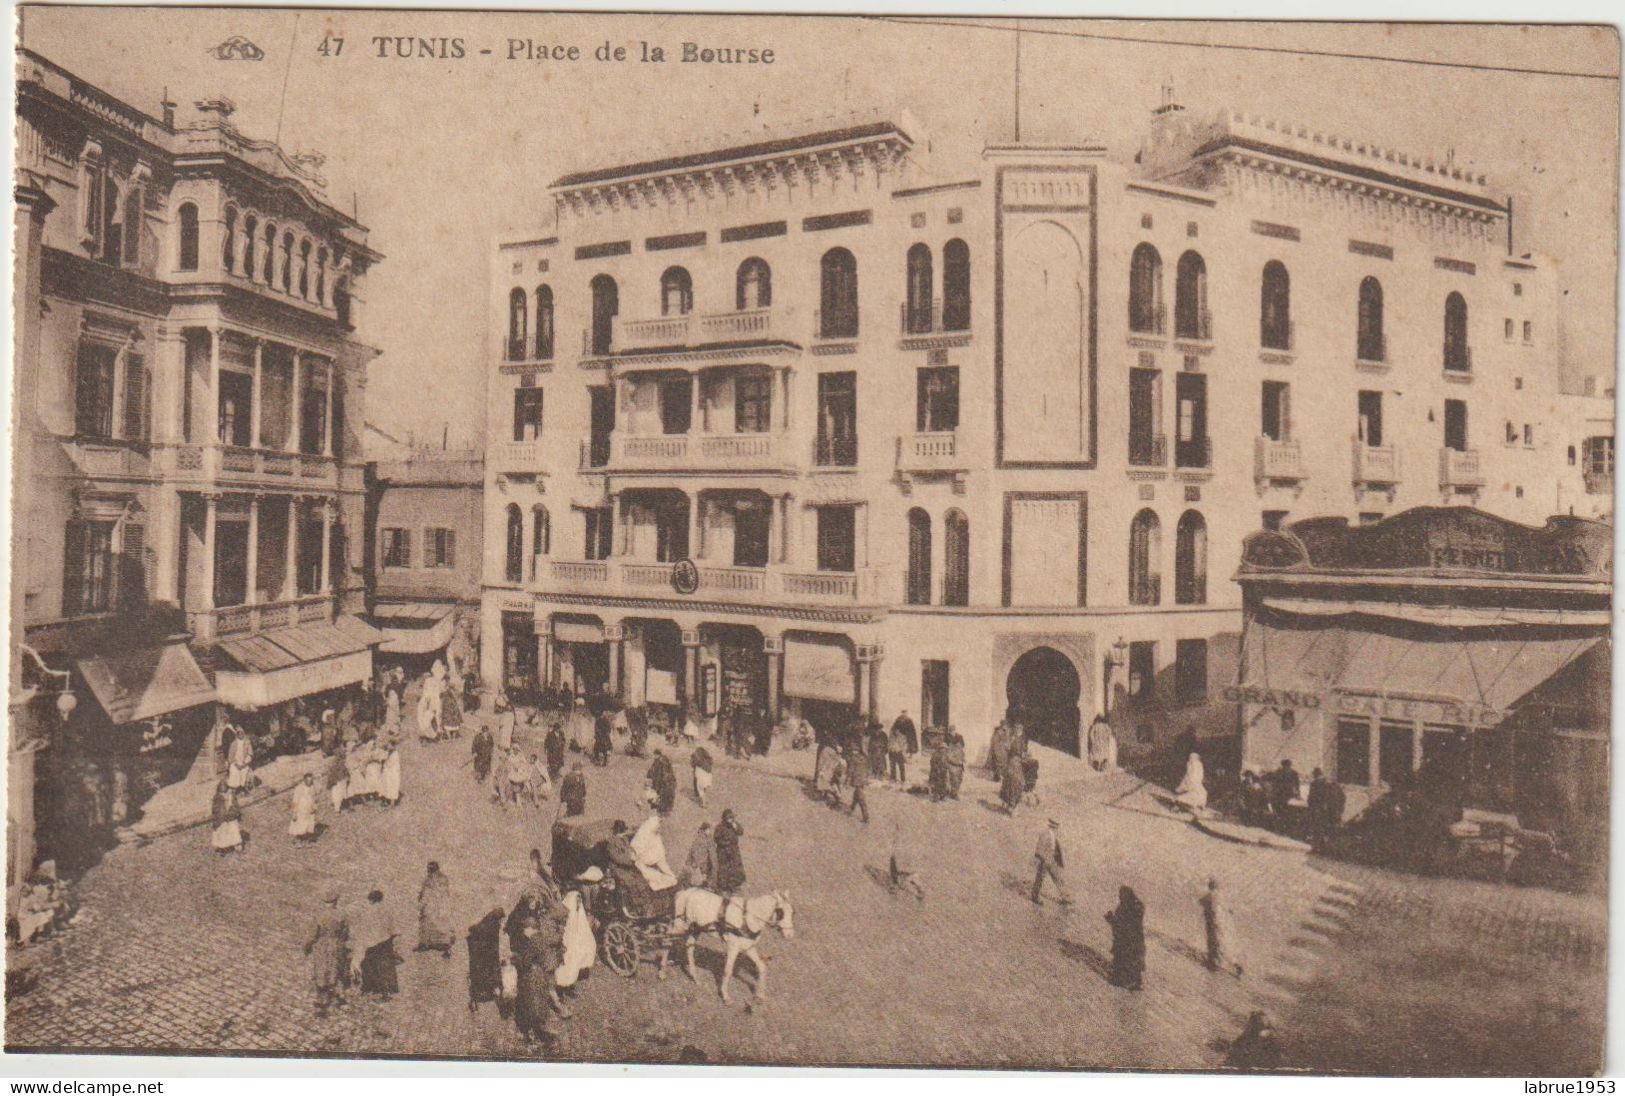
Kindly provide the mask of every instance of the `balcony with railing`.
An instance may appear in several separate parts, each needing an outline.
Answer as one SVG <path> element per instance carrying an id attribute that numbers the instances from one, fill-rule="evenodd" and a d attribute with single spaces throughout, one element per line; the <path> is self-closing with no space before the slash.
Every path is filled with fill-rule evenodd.
<path id="1" fill-rule="evenodd" d="M 201 444 L 158 443 L 153 446 L 153 467 L 155 472 L 176 483 L 205 485 L 217 482 L 238 482 L 266 486 L 286 486 L 296 483 L 300 489 L 336 489 L 338 485 L 338 460 L 331 456 L 235 446 L 213 442 Z"/>
<path id="2" fill-rule="evenodd" d="M 1255 479 L 1262 482 L 1295 482 L 1306 478 L 1300 444 L 1293 440 L 1280 440 L 1260 435 L 1255 442 Z"/>
<path id="3" fill-rule="evenodd" d="M 688 433 L 642 435 L 616 430 L 610 434 L 608 468 L 613 471 L 701 472 L 706 471 L 762 471 L 777 472 L 791 470 L 795 465 L 788 436 L 782 431 L 711 434 Z"/>
<path id="4" fill-rule="evenodd" d="M 673 584 L 674 563 L 643 560 L 568 561 L 537 558 L 535 573 L 542 588 L 561 592 L 632 596 L 666 593 L 672 596 L 754 604 L 868 604 L 877 601 L 880 586 L 878 573 L 870 568 L 853 572 L 804 571 L 781 565 L 758 567 L 721 565 L 697 561 L 698 587 L 690 594 L 676 594 Z"/>
<path id="5" fill-rule="evenodd" d="M 858 436 L 854 434 L 827 435 L 821 433 L 814 439 L 814 465 L 823 468 L 856 466 L 858 455 Z"/>
<path id="6" fill-rule="evenodd" d="M 492 443 L 489 459 L 491 471 L 498 474 L 507 473 L 536 473 L 542 470 L 542 443 L 540 439 Z"/>
<path id="7" fill-rule="evenodd" d="M 1385 333 L 1368 333 L 1359 336 L 1357 340 L 1356 365 L 1359 369 L 1380 370 L 1386 368 L 1388 361 Z"/>
<path id="8" fill-rule="evenodd" d="M 1481 470 L 1479 454 L 1477 450 L 1459 450 L 1446 447 L 1440 450 L 1439 479 L 1441 488 L 1477 488 L 1484 486 L 1485 480 Z"/>
<path id="9" fill-rule="evenodd" d="M 1356 483 L 1370 485 L 1393 485 L 1400 482 L 1400 471 L 1397 451 L 1394 446 L 1373 446 L 1356 439 L 1353 449 L 1353 478 Z"/>
<path id="10" fill-rule="evenodd" d="M 186 614 L 188 627 L 195 639 L 202 643 L 249 636 L 304 624 L 329 622 L 333 619 L 334 599 L 331 595 L 313 594 L 291 599 L 201 610 L 188 610 Z"/>
<path id="11" fill-rule="evenodd" d="M 1453 374 L 1459 377 L 1465 377 L 1471 374 L 1473 357 L 1471 347 L 1465 343 L 1447 342 L 1444 347 L 1443 360 L 1443 369 L 1447 375 Z"/>
<path id="12" fill-rule="evenodd" d="M 900 335 L 900 349 L 916 348 L 923 341 L 927 341 L 933 346 L 944 345 L 944 339 L 950 344 L 962 344 L 969 341 L 971 319 L 968 305 L 962 302 L 952 301 L 945 303 L 942 298 L 936 298 L 926 307 L 923 302 L 913 308 L 906 302 L 899 305 Z"/>
<path id="13" fill-rule="evenodd" d="M 1133 467 L 1146 468 L 1166 468 L 1168 460 L 1167 438 L 1165 434 L 1148 434 L 1131 432 L 1129 436 L 1128 463 Z"/>
<path id="14" fill-rule="evenodd" d="M 1176 309 L 1175 328 L 1174 338 L 1179 341 L 1206 343 L 1213 341 L 1211 312 L 1208 308 L 1192 309 Z"/>
<path id="15" fill-rule="evenodd" d="M 1212 466 L 1212 441 L 1210 436 L 1202 435 L 1188 439 L 1175 439 L 1175 467 L 1182 470 L 1209 470 Z"/>
<path id="16" fill-rule="evenodd" d="M 859 333 L 859 313 L 857 308 L 830 310 L 814 310 L 813 338 L 816 344 L 843 343 L 855 341 Z"/>
<path id="17" fill-rule="evenodd" d="M 1260 345 L 1261 353 L 1267 355 L 1291 355 L 1295 348 L 1295 324 L 1289 320 L 1283 323 L 1279 322 L 1268 325 L 1261 332 Z"/>
<path id="18" fill-rule="evenodd" d="M 642 319 L 615 318 L 613 326 L 613 345 L 618 354 L 694 348 L 721 343 L 772 341 L 792 341 L 786 318 L 788 310 L 784 308 L 765 307 L 710 314 L 691 313 Z"/>
<path id="19" fill-rule="evenodd" d="M 899 470 L 909 472 L 926 472 L 962 470 L 966 468 L 966 461 L 956 430 L 917 433 L 899 436 L 897 440 L 897 465 Z"/>

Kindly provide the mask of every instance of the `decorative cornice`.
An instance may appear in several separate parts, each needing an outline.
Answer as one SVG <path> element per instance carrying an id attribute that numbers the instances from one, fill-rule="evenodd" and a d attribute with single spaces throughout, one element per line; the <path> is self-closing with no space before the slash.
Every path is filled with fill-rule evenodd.
<path id="1" fill-rule="evenodd" d="M 756 605 L 674 598 L 663 598 L 593 594 L 579 594 L 545 591 L 536 596 L 552 603 L 613 609 L 640 609 L 682 612 L 697 612 L 764 617 L 805 622 L 844 624 L 862 624 L 877 623 L 885 618 L 887 611 L 884 607 L 844 609 L 775 605 Z"/>

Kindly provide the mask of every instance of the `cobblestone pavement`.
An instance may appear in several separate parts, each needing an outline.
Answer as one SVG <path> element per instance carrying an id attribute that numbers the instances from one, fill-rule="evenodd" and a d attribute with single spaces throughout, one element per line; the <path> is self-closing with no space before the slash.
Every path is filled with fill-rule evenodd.
<path id="1" fill-rule="evenodd" d="M 593 971 L 553 1054 L 577 1060 L 670 1061 L 695 1050 L 713 1062 L 1214 1069 L 1251 1008 L 1271 1009 L 1292 1063 L 1319 1069 L 1570 1073 L 1594 1069 L 1602 1032 L 1603 907 L 1600 902 L 1323 865 L 1298 853 L 1229 844 L 1164 815 L 1129 776 L 1046 787 L 1044 803 L 1011 820 L 995 810 L 992 782 L 969 776 L 962 801 L 935 805 L 890 787 L 872 788 L 869 825 L 817 802 L 790 773 L 810 766 L 810 754 L 720 768 L 706 819 L 732 806 L 745 824 L 746 893 L 786 887 L 795 901 L 797 938 L 765 937 L 771 999 L 747 1010 L 754 974 L 742 960 L 733 1006 L 719 1001 L 720 952 L 701 943 L 702 981 Z M 416 953 L 415 893 L 427 859 L 438 859 L 449 876 L 464 925 L 514 890 L 513 877 L 531 846 L 545 849 L 554 806 L 504 812 L 473 787 L 466 742 L 407 746 L 402 805 L 323 818 L 332 827 L 313 848 L 291 845 L 285 795 L 247 811 L 248 851 L 218 860 L 204 828 L 113 851 L 78 887 L 87 917 L 58 938 L 35 988 L 7 1002 L 7 1048 L 104 1048 L 282 1054 L 536 1056 L 489 1007 L 467 1011 L 465 954 Z M 350 902 L 381 886 L 402 936 L 401 994 L 391 1001 L 355 1000 L 324 1020 L 313 1015 L 301 942 L 322 891 L 336 885 Z M 1147 903 L 1148 969 L 1144 993 L 1115 990 L 1103 978 L 1110 935 L 1102 915 L 1127 882 Z M 1241 980 L 1204 969 L 1197 894 L 1210 873 L 1228 889 L 1247 969 Z M 1031 906 L 1025 895 L 1038 828 L 1050 814 L 1061 819 L 1074 906 Z M 589 769 L 589 817 L 630 817 L 647 762 L 617 756 L 608 769 Z M 703 812 L 685 793 L 666 828 L 670 858 L 679 864 Z M 890 894 L 882 874 L 894 847 L 924 883 L 926 901 Z"/>

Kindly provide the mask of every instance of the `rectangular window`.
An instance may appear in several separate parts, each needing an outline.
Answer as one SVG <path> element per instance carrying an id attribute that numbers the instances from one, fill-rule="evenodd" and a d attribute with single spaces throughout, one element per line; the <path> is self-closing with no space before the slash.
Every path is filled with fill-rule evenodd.
<path id="1" fill-rule="evenodd" d="M 585 524 L 584 535 L 584 557 L 589 560 L 607 560 L 611 553 L 613 537 L 613 510 L 607 507 L 583 510 Z"/>
<path id="2" fill-rule="evenodd" d="M 1210 451 L 1207 427 L 1206 378 L 1202 373 L 1181 373 L 1177 375 L 1176 386 L 1178 417 L 1175 451 L 1175 466 L 1190 468 L 1205 468 L 1210 466 Z"/>
<path id="3" fill-rule="evenodd" d="M 1411 723 L 1383 720 L 1379 726 L 1379 752 L 1378 757 L 1380 782 L 1391 787 L 1405 783 L 1414 771 L 1415 765 L 1414 727 Z"/>
<path id="4" fill-rule="evenodd" d="M 735 430 L 740 433 L 764 433 L 769 431 L 771 424 L 771 409 L 772 377 L 767 375 L 742 375 L 735 379 Z"/>
<path id="5" fill-rule="evenodd" d="M 1136 641 L 1129 644 L 1127 690 L 1128 697 L 1141 702 L 1149 702 L 1155 694 L 1156 641 Z"/>
<path id="6" fill-rule="evenodd" d="M 952 722 L 950 706 L 950 663 L 945 660 L 921 660 L 921 726 L 925 728 L 950 726 Z"/>
<path id="7" fill-rule="evenodd" d="M 1533 326 L 1532 321 L 1524 321 L 1522 325 L 1522 338 L 1525 343 L 1531 343 L 1533 340 Z"/>
<path id="8" fill-rule="evenodd" d="M 608 463 L 610 454 L 611 436 L 615 426 L 616 413 L 614 390 L 610 385 L 590 387 L 590 421 L 589 466 L 602 467 Z"/>
<path id="9" fill-rule="evenodd" d="M 115 524 L 109 521 L 69 522 L 67 530 L 64 581 L 64 611 L 66 615 L 106 612 L 114 608 L 117 583 L 117 564 L 113 548 Z"/>
<path id="10" fill-rule="evenodd" d="M 1183 639 L 1176 642 L 1175 682 L 1177 701 L 1182 706 L 1206 704 L 1208 697 L 1208 642 L 1204 639 Z"/>
<path id="11" fill-rule="evenodd" d="M 1511 318 L 1505 318 L 1504 323 L 1504 338 L 1508 341 L 1512 341 L 1514 337 L 1514 320 Z"/>
<path id="12" fill-rule="evenodd" d="M 1467 733 L 1462 726 L 1438 724 L 1428 724 L 1423 727 L 1422 752 L 1418 768 L 1426 770 L 1429 778 L 1451 783 L 1466 777 L 1469 752 Z"/>
<path id="13" fill-rule="evenodd" d="M 959 372 L 957 367 L 939 367 L 935 368 L 922 368 L 917 371 L 917 432 L 945 432 L 957 430 L 959 423 Z"/>
<path id="14" fill-rule="evenodd" d="M 1289 386 L 1286 382 L 1266 381 L 1262 386 L 1261 430 L 1264 436 L 1276 442 L 1290 441 Z"/>
<path id="15" fill-rule="evenodd" d="M 76 371 L 76 433 L 84 437 L 105 439 L 113 437 L 114 409 L 114 387 L 117 352 L 112 346 L 96 342 L 84 341 L 79 346 Z"/>
<path id="16" fill-rule="evenodd" d="M 514 391 L 513 438 L 515 442 L 535 441 L 541 437 L 544 399 L 544 391 L 538 388 L 519 388 Z"/>
<path id="17" fill-rule="evenodd" d="M 1522 438 L 1523 444 L 1527 447 L 1533 447 L 1534 441 L 1532 424 L 1524 423 L 1522 431 Z"/>
<path id="18" fill-rule="evenodd" d="M 381 532 L 381 547 L 382 565 L 387 568 L 407 568 L 411 566 L 410 531 L 400 528 L 383 528 Z"/>
<path id="19" fill-rule="evenodd" d="M 1468 449 L 1467 405 L 1463 400 L 1446 399 L 1444 403 L 1444 447 L 1462 453 Z"/>
<path id="20" fill-rule="evenodd" d="M 1129 409 L 1129 464 L 1142 466 L 1161 465 L 1166 463 L 1165 440 L 1159 434 L 1160 374 L 1157 370 L 1135 368 L 1130 370 Z"/>
<path id="21" fill-rule="evenodd" d="M 430 568 L 449 569 L 455 566 L 455 531 L 447 528 L 432 528 L 425 530 L 425 566 Z"/>
<path id="22" fill-rule="evenodd" d="M 855 505 L 835 505 L 817 507 L 817 568 L 821 571 L 850 572 L 855 571 Z"/>
<path id="23" fill-rule="evenodd" d="M 144 440 L 148 438 L 150 419 L 150 381 L 143 355 L 127 354 L 125 359 L 124 380 L 124 437 L 133 440 Z"/>
<path id="24" fill-rule="evenodd" d="M 1366 447 L 1376 448 L 1383 446 L 1383 419 L 1382 396 L 1381 391 L 1361 390 L 1358 394 L 1358 437 Z"/>
<path id="25" fill-rule="evenodd" d="M 692 423 L 695 378 L 686 376 L 661 381 L 658 386 L 662 431 L 666 435 L 689 433 Z"/>
<path id="26" fill-rule="evenodd" d="M 818 416 L 816 450 L 816 464 L 828 466 L 854 466 L 857 462 L 858 438 L 856 424 L 856 372 L 818 374 Z"/>
<path id="27" fill-rule="evenodd" d="M 734 510 L 733 561 L 735 566 L 748 567 L 765 567 L 768 563 L 770 530 L 772 513 L 769 503 L 740 502 Z"/>
<path id="28" fill-rule="evenodd" d="M 1336 729 L 1335 778 L 1338 784 L 1366 786 L 1370 783 L 1370 769 L 1371 729 L 1367 719 L 1339 718 Z"/>
<path id="29" fill-rule="evenodd" d="M 1614 438 L 1610 436 L 1596 436 L 1585 439 L 1582 450 L 1582 473 L 1589 476 L 1611 476 L 1613 472 L 1615 449 Z"/>
<path id="30" fill-rule="evenodd" d="M 1509 420 L 1505 422 L 1505 444 L 1512 445 L 1518 441 L 1518 434 L 1514 423 Z"/>

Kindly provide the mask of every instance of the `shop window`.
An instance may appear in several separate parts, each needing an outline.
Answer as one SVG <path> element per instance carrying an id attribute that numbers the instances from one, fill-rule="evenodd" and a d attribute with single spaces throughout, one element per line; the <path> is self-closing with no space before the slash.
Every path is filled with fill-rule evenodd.
<path id="1" fill-rule="evenodd" d="M 921 728 L 946 727 L 952 724 L 950 704 L 950 663 L 945 660 L 921 660 Z"/>
<path id="2" fill-rule="evenodd" d="M 1129 644 L 1127 675 L 1127 696 L 1140 703 L 1149 703 L 1155 695 L 1156 641 L 1136 641 Z"/>
<path id="3" fill-rule="evenodd" d="M 425 530 L 425 566 L 430 568 L 447 569 L 455 567 L 455 531 L 448 528 L 432 528 Z"/>
<path id="4" fill-rule="evenodd" d="M 1175 686 L 1177 703 L 1183 706 L 1192 706 L 1204 704 L 1208 701 L 1208 641 L 1204 639 L 1183 639 L 1176 642 L 1175 671 Z"/>
<path id="5" fill-rule="evenodd" d="M 1367 786 L 1370 782 L 1370 761 L 1371 737 L 1369 721 L 1361 719 L 1340 718 L 1337 723 L 1336 736 L 1335 775 L 1337 783 L 1356 786 Z"/>
<path id="6" fill-rule="evenodd" d="M 1408 782 L 1415 768 L 1415 756 L 1414 729 L 1413 724 L 1387 720 L 1382 720 L 1379 725 L 1378 758 L 1378 776 L 1381 783 L 1390 787 L 1402 786 Z"/>
<path id="7" fill-rule="evenodd" d="M 382 564 L 386 568 L 407 568 L 411 566 L 411 548 L 409 531 L 402 528 L 385 528 L 380 531 Z"/>

